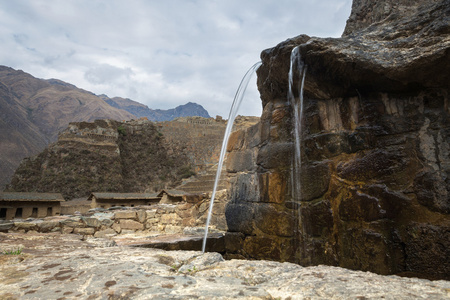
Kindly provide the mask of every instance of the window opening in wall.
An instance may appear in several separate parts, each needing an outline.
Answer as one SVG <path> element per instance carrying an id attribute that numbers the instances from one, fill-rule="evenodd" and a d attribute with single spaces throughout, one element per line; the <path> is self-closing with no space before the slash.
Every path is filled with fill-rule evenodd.
<path id="1" fill-rule="evenodd" d="M 132 204 L 131 207 L 134 207 L 134 204 Z"/>
<path id="2" fill-rule="evenodd" d="M 23 209 L 21 208 L 17 208 L 15 214 L 15 218 L 22 218 Z"/>
<path id="3" fill-rule="evenodd" d="M 7 208 L 1 208 L 0 211 L 0 219 L 6 219 Z"/>
<path id="4" fill-rule="evenodd" d="M 52 216 L 52 207 L 48 207 L 47 210 L 47 216 Z"/>
<path id="5" fill-rule="evenodd" d="M 31 217 L 33 218 L 37 218 L 38 216 L 38 208 L 34 207 L 33 206 Z"/>

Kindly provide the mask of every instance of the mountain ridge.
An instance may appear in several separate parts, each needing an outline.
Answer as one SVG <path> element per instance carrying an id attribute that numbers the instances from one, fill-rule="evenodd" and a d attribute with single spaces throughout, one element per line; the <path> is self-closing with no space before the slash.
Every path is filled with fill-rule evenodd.
<path id="1" fill-rule="evenodd" d="M 132 100 L 128 98 L 116 97 L 110 98 L 103 94 L 98 96 L 103 99 L 107 103 L 113 107 L 125 110 L 133 114 L 138 117 L 144 117 L 148 118 L 148 120 L 157 122 L 166 121 L 170 121 L 176 118 L 180 117 L 197 116 L 206 118 L 210 118 L 209 113 L 200 105 L 196 103 L 190 102 L 183 105 L 180 105 L 172 109 L 163 110 L 161 109 L 152 109 L 145 105 L 136 101 Z"/>
<path id="2" fill-rule="evenodd" d="M 21 70 L 16 70 L 10 67 L 0 65 L 0 154 L 0 191 L 10 181 L 11 177 L 23 158 L 35 155 L 41 151 L 50 143 L 56 141 L 58 134 L 68 126 L 70 122 L 91 122 L 97 119 L 110 119 L 118 121 L 136 119 L 140 117 L 120 107 L 115 107 L 109 104 L 101 97 L 89 91 L 78 88 L 74 85 L 55 78 L 47 79 L 39 79 Z M 132 100 L 128 99 L 130 105 L 140 107 L 144 110 L 150 110 L 147 106 Z M 125 98 L 115 97 L 115 101 Z M 161 110 L 154 110 L 160 114 Z"/>

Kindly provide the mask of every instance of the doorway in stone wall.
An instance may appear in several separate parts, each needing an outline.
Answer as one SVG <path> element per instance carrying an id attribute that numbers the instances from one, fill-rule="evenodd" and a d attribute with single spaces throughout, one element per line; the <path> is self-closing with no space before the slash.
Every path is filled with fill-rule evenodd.
<path id="1" fill-rule="evenodd" d="M 17 208 L 15 214 L 15 218 L 22 218 L 23 210 L 22 208 Z"/>
<path id="2" fill-rule="evenodd" d="M 47 210 L 47 216 L 52 216 L 52 207 L 48 207 Z"/>
<path id="3" fill-rule="evenodd" d="M 0 208 L 0 219 L 6 219 L 7 208 Z"/>
<path id="4" fill-rule="evenodd" d="M 38 208 L 34 207 L 33 206 L 31 217 L 33 218 L 37 218 L 38 216 Z"/>

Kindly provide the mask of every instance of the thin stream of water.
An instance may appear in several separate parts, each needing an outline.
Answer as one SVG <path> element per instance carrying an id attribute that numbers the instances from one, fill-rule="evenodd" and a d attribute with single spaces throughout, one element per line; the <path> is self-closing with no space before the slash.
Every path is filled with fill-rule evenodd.
<path id="1" fill-rule="evenodd" d="M 299 201 L 300 199 L 301 187 L 300 182 L 301 156 L 301 133 L 303 110 L 303 88 L 306 72 L 306 67 L 302 61 L 298 46 L 291 51 L 289 78 L 289 86 L 288 99 L 294 114 L 294 133 L 294 146 L 295 150 L 294 161 L 294 180 L 293 199 Z M 298 85 L 299 101 L 295 101 L 295 97 L 293 88 L 294 84 L 294 78 L 297 73 L 300 80 Z"/>
<path id="2" fill-rule="evenodd" d="M 206 244 L 208 233 L 209 224 L 211 219 L 212 211 L 214 203 L 217 186 L 219 181 L 224 160 L 228 143 L 229 137 L 231 133 L 232 127 L 241 103 L 244 97 L 247 87 L 252 76 L 261 65 L 263 63 L 259 62 L 251 67 L 246 73 L 242 79 L 234 98 L 230 111 L 222 145 L 219 160 L 218 166 L 215 179 L 214 186 L 211 198 L 205 229 L 204 237 L 202 247 L 202 252 L 205 253 Z"/>
<path id="3" fill-rule="evenodd" d="M 303 90 L 306 73 L 306 67 L 301 59 L 301 57 L 298 46 L 292 49 L 290 60 L 289 81 L 288 101 L 293 112 L 293 123 L 294 147 L 295 151 L 293 159 L 293 167 L 291 179 L 292 195 L 294 209 L 293 209 L 295 224 L 294 234 L 296 238 L 294 241 L 296 250 L 298 250 L 299 245 L 297 239 L 299 240 L 304 231 L 303 228 L 303 224 L 301 220 L 301 167 L 302 163 L 301 158 L 301 142 L 303 113 Z M 296 78 L 298 81 L 298 101 L 295 100 L 294 89 L 294 82 Z M 295 77 L 298 73 L 298 78 Z"/>

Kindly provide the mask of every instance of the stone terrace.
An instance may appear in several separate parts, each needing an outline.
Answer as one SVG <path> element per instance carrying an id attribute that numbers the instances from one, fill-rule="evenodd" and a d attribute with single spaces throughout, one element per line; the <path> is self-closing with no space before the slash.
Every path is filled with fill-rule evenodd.
<path id="1" fill-rule="evenodd" d="M 30 218 L 25 220 L 19 219 L 8 221 L 2 221 L 0 224 L 0 232 L 37 233 L 42 233 L 55 232 L 67 234 L 73 233 L 85 236 L 91 236 L 105 238 L 109 238 L 121 234 L 126 234 L 140 232 L 147 234 L 180 234 L 193 228 L 204 226 L 209 206 L 209 199 L 202 196 L 187 197 L 187 201 L 174 204 L 157 204 L 149 206 L 143 206 L 131 208 L 115 207 L 108 209 L 92 209 L 88 214 L 72 216 L 61 216 L 49 217 L 42 219 L 36 219 Z M 225 205 L 225 191 L 219 191 L 216 204 L 212 215 L 211 224 L 212 229 L 222 230 L 223 231 L 227 229 L 224 215 Z"/>
<path id="2" fill-rule="evenodd" d="M 190 194 L 194 194 L 211 193 L 213 190 L 217 169 L 217 166 L 214 166 L 192 178 L 180 185 L 175 188 L 177 190 L 181 190 L 185 192 Z M 227 188 L 227 181 L 226 176 L 228 175 L 223 167 L 217 189 L 220 190 Z"/>

